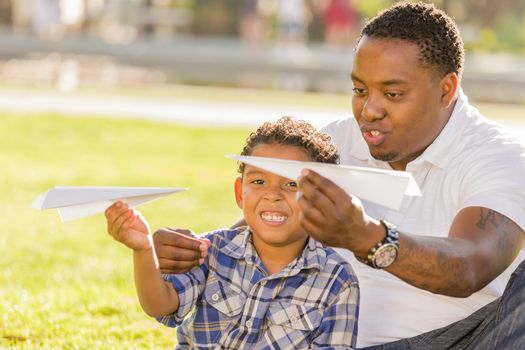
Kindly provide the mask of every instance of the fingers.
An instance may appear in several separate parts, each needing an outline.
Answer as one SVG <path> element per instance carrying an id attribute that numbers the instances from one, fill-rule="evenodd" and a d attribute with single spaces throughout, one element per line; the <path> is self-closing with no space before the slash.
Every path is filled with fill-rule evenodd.
<path id="1" fill-rule="evenodd" d="M 169 227 L 165 229 L 167 230 L 177 232 L 186 236 L 190 237 L 197 238 L 193 230 L 189 229 L 181 228 L 173 228 Z"/>
<path id="2" fill-rule="evenodd" d="M 134 218 L 132 210 L 124 203 L 119 201 L 115 203 L 105 210 L 105 215 L 107 219 L 108 233 L 115 239 L 119 240 L 124 231 L 130 227 L 133 218 Z"/>
<path id="3" fill-rule="evenodd" d="M 159 258 L 159 264 L 161 272 L 164 273 L 175 274 L 184 273 L 199 265 L 199 260 L 187 261 L 178 261 L 169 259 Z"/>
<path id="4" fill-rule="evenodd" d="M 340 199 L 347 196 L 346 192 L 330 180 L 309 169 L 303 169 L 298 180 L 302 194 L 314 201 L 321 200 L 327 200 L 335 204 L 339 202 Z M 320 197 L 317 195 L 323 195 Z"/>
<path id="5" fill-rule="evenodd" d="M 186 272 L 195 266 L 204 262 L 204 258 L 207 256 L 209 248 L 211 244 L 209 240 L 205 239 L 197 239 L 192 230 L 182 229 L 176 229 L 164 228 L 156 231 L 153 236 L 155 250 L 158 258 L 161 271 L 172 273 L 177 273 Z"/>
<path id="6" fill-rule="evenodd" d="M 165 228 L 156 231 L 153 236 L 155 244 L 165 245 L 169 246 L 173 246 L 179 248 L 193 250 L 199 252 L 201 251 L 201 245 L 203 245 L 203 241 L 199 239 L 193 237 L 196 237 L 191 230 L 176 229 L 176 230 Z M 207 250 L 207 247 L 203 248 Z"/>

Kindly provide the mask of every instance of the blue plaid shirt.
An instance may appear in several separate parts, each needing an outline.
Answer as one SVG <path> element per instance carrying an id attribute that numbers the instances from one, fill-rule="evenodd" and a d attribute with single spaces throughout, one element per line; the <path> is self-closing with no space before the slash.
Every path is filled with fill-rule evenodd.
<path id="1" fill-rule="evenodd" d="M 250 230 L 243 228 L 214 231 L 206 235 L 212 243 L 205 263 L 184 274 L 164 275 L 165 279 L 172 283 L 180 298 L 180 306 L 176 313 L 157 319 L 165 325 L 177 328 L 178 349 L 345 349 L 354 348 L 356 343 L 359 291 L 357 279 L 350 265 L 333 250 L 310 238 L 301 255 L 278 273 L 269 275 L 253 247 Z"/>

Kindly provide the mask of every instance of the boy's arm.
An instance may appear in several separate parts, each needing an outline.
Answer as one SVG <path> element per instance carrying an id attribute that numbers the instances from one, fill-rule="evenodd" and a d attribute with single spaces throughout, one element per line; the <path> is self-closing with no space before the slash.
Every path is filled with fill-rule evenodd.
<path id="1" fill-rule="evenodd" d="M 146 314 L 153 317 L 158 317 L 174 313 L 179 307 L 179 298 L 177 293 L 171 283 L 165 281 L 162 277 L 157 259 L 153 247 L 153 242 L 148 234 L 148 238 L 151 242 L 150 248 L 145 250 L 133 250 L 134 274 L 135 284 L 139 300 L 142 307 Z"/>
<path id="2" fill-rule="evenodd" d="M 147 223 L 138 212 L 133 209 L 128 207 L 126 203 L 121 202 L 117 202 L 110 207 L 105 212 L 108 228 L 108 232 L 112 237 L 133 250 L 134 271 L 135 283 L 138 296 L 141 305 L 144 311 L 149 315 L 155 317 L 169 314 L 175 312 L 179 306 L 179 297 L 172 285 L 164 281 L 161 274 L 157 258 L 154 251 L 153 242 Z"/>
<path id="3" fill-rule="evenodd" d="M 359 298 L 359 288 L 357 282 L 350 282 L 346 281 L 342 286 L 331 305 L 326 308 L 322 316 L 322 320 L 315 337 L 311 343 L 310 349 L 355 349 L 357 337 L 357 326 Z"/>

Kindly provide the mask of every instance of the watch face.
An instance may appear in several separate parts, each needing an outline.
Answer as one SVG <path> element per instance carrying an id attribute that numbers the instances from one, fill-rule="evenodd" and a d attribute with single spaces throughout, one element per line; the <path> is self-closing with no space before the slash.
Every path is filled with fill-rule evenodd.
<path id="1" fill-rule="evenodd" d="M 395 260 L 397 256 L 398 250 L 397 245 L 390 243 L 382 246 L 377 249 L 373 256 L 373 262 L 376 268 L 385 268 L 391 265 Z"/>

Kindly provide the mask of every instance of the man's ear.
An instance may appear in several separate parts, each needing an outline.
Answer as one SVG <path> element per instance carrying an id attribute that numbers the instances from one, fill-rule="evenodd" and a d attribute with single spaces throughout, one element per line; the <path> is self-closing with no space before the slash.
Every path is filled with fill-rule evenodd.
<path id="1" fill-rule="evenodd" d="M 242 179 L 243 178 L 239 177 L 235 180 L 234 188 L 235 192 L 235 197 L 237 205 L 242 209 L 242 195 L 243 197 L 242 188 Z"/>
<path id="2" fill-rule="evenodd" d="M 456 73 L 449 73 L 444 77 L 442 78 L 441 83 L 441 92 L 442 90 L 441 99 L 441 104 L 443 108 L 448 108 L 455 99 L 458 89 L 459 79 Z"/>

